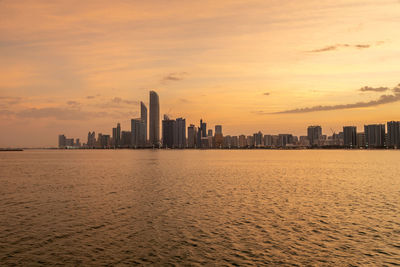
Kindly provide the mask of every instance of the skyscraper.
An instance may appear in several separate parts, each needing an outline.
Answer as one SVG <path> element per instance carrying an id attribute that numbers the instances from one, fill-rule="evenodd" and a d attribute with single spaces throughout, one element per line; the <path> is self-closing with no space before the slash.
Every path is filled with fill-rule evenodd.
<path id="1" fill-rule="evenodd" d="M 215 125 L 215 134 L 222 134 L 222 125 Z"/>
<path id="2" fill-rule="evenodd" d="M 322 135 L 322 130 L 321 126 L 309 126 L 307 130 L 307 135 L 311 146 L 316 145 L 318 145 L 318 142 Z"/>
<path id="3" fill-rule="evenodd" d="M 141 120 L 143 121 L 144 125 L 144 132 L 143 134 L 145 138 L 146 143 L 147 141 L 147 130 L 148 126 L 147 121 L 147 109 L 146 105 L 142 102 L 140 102 L 141 106 Z"/>
<path id="4" fill-rule="evenodd" d="M 144 129 L 144 122 L 140 119 L 142 118 L 138 118 L 136 119 L 132 119 L 131 122 L 131 143 L 134 148 L 141 148 L 145 146 L 145 141 L 143 127 Z"/>
<path id="5" fill-rule="evenodd" d="M 175 120 L 171 120 L 167 115 L 164 115 L 164 118 L 162 122 L 162 146 L 165 148 L 174 148 L 174 134 L 176 126 L 175 127 L 176 122 Z"/>
<path id="6" fill-rule="evenodd" d="M 201 137 L 207 137 L 207 127 L 206 123 L 202 121 L 202 118 L 200 121 Z"/>
<path id="7" fill-rule="evenodd" d="M 345 126 L 344 128 L 343 126 L 344 140 L 344 146 L 348 148 L 355 148 L 357 145 L 357 128 L 354 126 Z"/>
<path id="8" fill-rule="evenodd" d="M 59 135 L 58 142 L 59 149 L 60 148 L 65 148 L 66 146 L 66 136 L 62 134 L 63 135 Z"/>
<path id="9" fill-rule="evenodd" d="M 223 146 L 223 138 L 222 129 L 222 125 L 216 125 L 215 127 L 214 144 L 216 148 L 222 148 Z"/>
<path id="10" fill-rule="evenodd" d="M 116 147 L 120 147 L 121 145 L 121 128 L 120 123 L 117 123 L 116 138 Z"/>
<path id="11" fill-rule="evenodd" d="M 150 104 L 149 125 L 149 138 L 150 144 L 156 147 L 160 146 L 159 145 L 160 137 L 160 115 L 159 102 L 159 98 L 158 94 L 154 91 L 150 91 Z"/>
<path id="12" fill-rule="evenodd" d="M 191 124 L 188 128 L 188 148 L 194 148 L 196 147 L 196 143 L 197 133 L 195 125 Z"/>
<path id="13" fill-rule="evenodd" d="M 385 143 L 385 125 L 383 124 L 374 124 L 372 125 L 365 125 L 364 128 L 365 137 L 366 145 L 367 148 L 380 148 L 384 147 Z"/>
<path id="14" fill-rule="evenodd" d="M 174 141 L 174 146 L 178 148 L 185 148 L 186 146 L 186 120 L 183 118 L 177 118 L 176 120 L 175 127 L 176 133 L 174 133 L 174 137 L 175 143 Z"/>
<path id="15" fill-rule="evenodd" d="M 387 122 L 387 126 L 388 142 L 387 147 L 392 148 L 400 148 L 400 121 L 390 121 L 392 122 Z"/>

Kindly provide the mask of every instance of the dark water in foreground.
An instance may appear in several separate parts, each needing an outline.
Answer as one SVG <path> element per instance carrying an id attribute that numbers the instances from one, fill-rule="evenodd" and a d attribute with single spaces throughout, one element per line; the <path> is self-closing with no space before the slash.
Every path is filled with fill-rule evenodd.
<path id="1" fill-rule="evenodd" d="M 0 152 L 0 265 L 38 265 L 42 264 L 93 265 L 143 264 L 156 265 L 329 265 L 400 265 L 400 151 L 199 151 L 44 151 Z"/>

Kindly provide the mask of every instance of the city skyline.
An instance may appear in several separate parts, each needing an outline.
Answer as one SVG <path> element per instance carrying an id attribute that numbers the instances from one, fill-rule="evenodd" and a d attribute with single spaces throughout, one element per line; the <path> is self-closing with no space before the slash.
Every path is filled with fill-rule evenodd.
<path id="1" fill-rule="evenodd" d="M 110 126 L 120 121 L 122 128 L 129 129 L 130 119 L 140 117 L 139 109 L 133 108 L 142 102 L 150 109 L 147 94 L 150 89 L 156 91 L 163 100 L 159 113 L 177 117 L 185 113 L 186 125 L 197 123 L 200 117 L 213 125 L 222 124 L 226 134 L 265 132 L 273 134 L 288 132 L 298 135 L 304 135 L 304 125 L 320 125 L 325 129 L 339 130 L 344 125 L 354 125 L 360 128 L 365 124 L 381 123 L 400 120 L 400 95 L 398 61 L 398 48 L 400 44 L 399 12 L 400 2 L 396 0 L 380 1 L 319 1 L 313 0 L 297 1 L 205 1 L 201 3 L 176 1 L 167 4 L 162 1 L 114 1 L 78 2 L 18 1 L 2 0 L 0 4 L 0 58 L 0 147 L 47 147 L 56 145 L 58 132 L 85 140 L 87 128 L 107 133 Z"/>
<path id="2" fill-rule="evenodd" d="M 198 126 L 191 124 L 186 128 L 186 119 L 182 117 L 174 119 L 164 114 L 160 126 L 160 100 L 156 91 L 149 91 L 150 107 L 149 122 L 149 136 L 147 140 L 147 108 L 144 103 L 140 101 L 140 118 L 131 118 L 131 131 L 121 131 L 120 123 L 116 123 L 118 127 L 112 128 L 112 136 L 99 132 L 96 140 L 94 131 L 88 133 L 87 143 L 81 143 L 79 138 L 67 138 L 64 134 L 58 135 L 58 148 L 108 149 L 131 148 L 137 149 L 148 148 L 173 148 L 177 149 L 192 148 L 202 149 L 241 148 L 348 148 L 364 148 L 373 149 L 392 148 L 396 149 L 400 148 L 400 121 L 387 121 L 387 130 L 385 124 L 364 124 L 364 132 L 357 131 L 357 126 L 343 126 L 342 131 L 336 132 L 331 128 L 331 135 L 324 134 L 320 125 L 311 125 L 307 127 L 307 135 L 296 136 L 291 133 L 265 134 L 261 130 L 250 135 L 241 134 L 231 135 L 224 135 L 222 125 L 215 125 L 214 135 L 213 130 L 201 117 Z"/>

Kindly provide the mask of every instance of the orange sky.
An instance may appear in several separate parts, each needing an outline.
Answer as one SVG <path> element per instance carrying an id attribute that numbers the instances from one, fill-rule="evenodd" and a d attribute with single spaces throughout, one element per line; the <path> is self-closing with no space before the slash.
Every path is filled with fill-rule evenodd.
<path id="1" fill-rule="evenodd" d="M 185 117 L 188 124 L 197 123 L 201 117 L 210 125 L 222 124 L 224 134 L 249 134 L 261 130 L 264 134 L 291 133 L 304 136 L 307 125 L 320 124 L 325 134 L 331 134 L 330 128 L 337 132 L 344 125 L 355 125 L 361 128 L 364 123 L 384 123 L 389 120 L 400 120 L 400 1 L 332 0 L 192 1 L 157 1 L 107 0 L 89 1 L 0 0 L 0 147 L 17 146 L 33 147 L 57 145 L 57 135 L 63 133 L 70 137 L 80 138 L 85 143 L 88 130 L 110 134 L 118 121 L 124 130 L 129 130 L 129 120 L 138 116 L 139 100 L 148 104 L 148 90 L 156 90 L 160 96 L 161 114 L 168 113 L 172 117 Z"/>

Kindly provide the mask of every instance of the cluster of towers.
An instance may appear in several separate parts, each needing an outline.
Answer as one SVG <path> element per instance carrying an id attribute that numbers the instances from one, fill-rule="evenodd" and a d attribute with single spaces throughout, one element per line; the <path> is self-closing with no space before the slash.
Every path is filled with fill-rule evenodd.
<path id="1" fill-rule="evenodd" d="M 145 104 L 140 101 L 140 117 L 131 119 L 131 131 L 121 131 L 120 122 L 112 131 L 112 136 L 99 133 L 96 139 L 95 132 L 89 132 L 86 144 L 81 145 L 79 139 L 68 138 L 64 135 L 59 135 L 59 147 L 64 148 L 68 147 L 85 148 L 165 148 L 280 148 L 322 147 L 331 148 L 400 148 L 400 121 L 392 121 L 387 123 L 387 133 L 384 124 L 364 125 L 364 132 L 357 132 L 357 126 L 345 126 L 342 131 L 337 134 L 332 131 L 332 136 L 322 135 L 322 126 L 308 126 L 307 135 L 298 137 L 291 134 L 263 135 L 260 131 L 248 136 L 242 135 L 238 136 L 222 135 L 222 125 L 216 125 L 214 135 L 212 129 L 207 129 L 207 123 L 201 119 L 198 127 L 192 124 L 186 128 L 186 120 L 182 118 L 172 119 L 165 115 L 162 121 L 162 136 L 160 140 L 160 107 L 158 94 L 154 91 L 150 91 L 149 100 L 149 116 Z"/>

